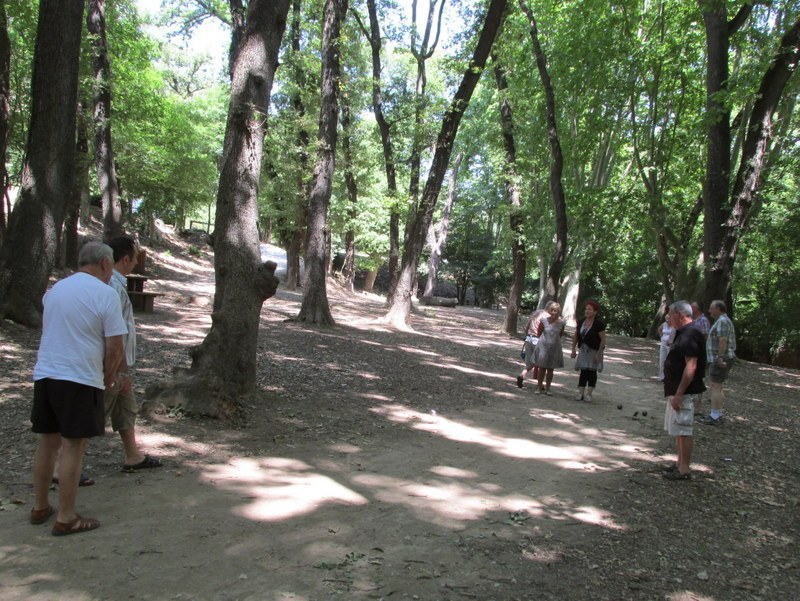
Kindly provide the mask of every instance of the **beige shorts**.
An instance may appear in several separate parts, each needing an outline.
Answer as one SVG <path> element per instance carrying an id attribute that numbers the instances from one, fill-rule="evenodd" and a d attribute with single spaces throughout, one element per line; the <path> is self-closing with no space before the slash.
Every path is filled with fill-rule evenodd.
<path id="1" fill-rule="evenodd" d="M 120 394 L 116 388 L 105 389 L 104 397 L 105 413 L 106 422 L 110 419 L 113 431 L 128 430 L 134 428 L 138 412 L 138 408 L 132 387 L 130 391 Z"/>
<path id="2" fill-rule="evenodd" d="M 694 412 L 694 403 L 701 395 L 685 395 L 682 404 L 681 410 L 677 411 L 672 408 L 671 403 L 672 396 L 667 397 L 666 401 L 664 428 L 670 436 L 693 436 Z"/>

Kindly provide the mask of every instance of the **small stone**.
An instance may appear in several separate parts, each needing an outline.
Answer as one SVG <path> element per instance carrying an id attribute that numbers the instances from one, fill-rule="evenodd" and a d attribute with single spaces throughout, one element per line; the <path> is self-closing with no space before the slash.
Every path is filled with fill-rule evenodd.
<path id="1" fill-rule="evenodd" d="M 697 575 L 697 578 L 702 581 L 706 581 L 709 580 L 709 576 L 707 572 L 703 570 L 704 571 L 700 571 Z"/>
<path id="2" fill-rule="evenodd" d="M 648 413 L 645 409 L 643 412 L 642 410 L 642 415 L 643 417 L 647 417 Z"/>
<path id="3" fill-rule="evenodd" d="M 618 410 L 622 410 L 623 409 L 623 405 L 622 404 L 618 404 L 617 407 Z"/>

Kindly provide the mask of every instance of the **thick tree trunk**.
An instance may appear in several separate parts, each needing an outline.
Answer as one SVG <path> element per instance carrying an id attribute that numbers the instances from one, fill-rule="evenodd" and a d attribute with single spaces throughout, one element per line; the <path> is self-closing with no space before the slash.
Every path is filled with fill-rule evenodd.
<path id="1" fill-rule="evenodd" d="M 0 315 L 30 326 L 41 325 L 42 299 L 59 249 L 61 229 L 74 175 L 75 131 L 79 57 L 84 1 L 41 0 L 34 56 L 31 96 L 31 117 L 19 199 L 10 218 L 0 258 Z"/>
<path id="2" fill-rule="evenodd" d="M 557 301 L 559 297 L 562 271 L 567 255 L 567 235 L 568 231 L 566 201 L 562 180 L 563 162 L 563 156 L 557 129 L 554 91 L 547 67 L 545 57 L 539 42 L 537 26 L 532 12 L 522 0 L 520 0 L 520 6 L 528 18 L 530 27 L 530 33 L 534 48 L 537 66 L 545 92 L 546 102 L 546 116 L 549 142 L 551 147 L 552 160 L 550 178 L 550 188 L 555 213 L 556 245 L 553 257 L 548 270 L 546 286 L 540 298 L 540 302 Z"/>
<path id="3" fill-rule="evenodd" d="M 309 199 L 309 214 L 303 298 L 297 321 L 322 325 L 331 325 L 335 323 L 331 314 L 327 296 L 327 264 L 330 233 L 327 224 L 328 210 L 331 194 L 336 152 L 339 103 L 340 54 L 340 29 L 347 10 L 348 0 L 325 0 L 322 51 L 322 96 L 320 112 L 317 159 Z"/>
<path id="4" fill-rule="evenodd" d="M 384 115 L 383 110 L 381 79 L 382 66 L 381 57 L 381 35 L 375 0 L 367 0 L 369 19 L 369 30 L 357 19 L 360 27 L 370 43 L 372 62 L 372 100 L 373 110 L 381 139 L 388 193 L 391 202 L 389 232 L 389 259 L 388 263 L 389 277 L 389 289 L 394 291 L 399 273 L 400 255 L 399 230 L 400 217 L 397 203 L 397 190 L 396 171 L 392 139 L 390 126 Z"/>
<path id="5" fill-rule="evenodd" d="M 400 275 L 385 321 L 399 328 L 407 328 L 407 321 L 411 308 L 411 297 L 416 285 L 418 263 L 452 151 L 452 147 L 463 115 L 466 110 L 476 85 L 484 68 L 496 35 L 501 25 L 507 0 L 492 0 L 488 8 L 482 29 L 473 56 L 450 106 L 444 116 L 427 180 L 419 205 L 414 215 L 404 250 Z"/>
<path id="6" fill-rule="evenodd" d="M 276 292 L 278 281 L 274 275 L 275 263 L 261 263 L 258 233 L 258 190 L 263 154 L 263 143 L 272 85 L 289 8 L 289 0 L 251 0 L 248 6 L 246 27 L 234 64 L 223 154 L 223 161 L 217 197 L 215 240 L 215 292 L 211 330 L 202 343 L 192 353 L 192 366 L 188 373 L 176 381 L 148 389 L 147 396 L 168 405 L 182 404 L 191 412 L 219 417 L 237 414 L 240 399 L 251 394 L 255 390 L 257 342 L 262 304 Z"/>
<path id="7" fill-rule="evenodd" d="M 349 101 L 345 95 L 342 105 L 342 144 L 344 159 L 344 176 L 348 199 L 348 222 L 345 235 L 345 256 L 342 268 L 342 272 L 345 282 L 345 286 L 350 292 L 354 292 L 355 264 L 355 254 L 356 250 L 355 239 L 355 221 L 357 217 L 358 201 L 358 189 L 351 145 L 351 119 Z"/>
<path id="8" fill-rule="evenodd" d="M 77 269 L 78 265 L 79 241 L 78 230 L 84 198 L 88 191 L 88 181 L 91 158 L 89 152 L 89 138 L 88 121 L 86 111 L 88 107 L 82 102 L 78 104 L 77 125 L 77 136 L 75 166 L 75 176 L 67 216 L 65 221 L 64 234 L 65 239 L 63 263 L 67 267 Z"/>
<path id="9" fill-rule="evenodd" d="M 465 154 L 461 151 L 454 161 L 451 167 L 447 196 L 441 214 L 440 221 L 436 228 L 432 222 L 428 231 L 428 243 L 431 250 L 428 262 L 428 276 L 422 298 L 428 298 L 433 297 L 438 280 L 438 274 L 442 251 L 446 245 L 449 226 L 450 215 L 456 198 L 456 188 L 459 170 Z"/>
<path id="10" fill-rule="evenodd" d="M 111 74 L 106 35 L 105 14 L 105 0 L 89 0 L 87 15 L 87 31 L 92 37 L 94 84 L 94 146 L 99 188 L 102 205 L 104 239 L 109 240 L 125 233 L 122 223 L 122 211 L 111 133 Z"/>
<path id="11" fill-rule="evenodd" d="M 706 176 L 703 192 L 704 220 L 704 236 L 703 247 L 706 290 L 705 298 L 720 298 L 714 294 L 726 288 L 723 271 L 715 259 L 721 246 L 723 235 L 722 228 L 728 216 L 727 203 L 729 196 L 731 130 L 730 125 L 730 110 L 726 102 L 728 79 L 729 28 L 725 3 L 721 1 L 711 2 L 699 0 L 700 6 L 704 8 L 703 15 L 706 33 L 707 59 L 706 89 L 707 93 L 706 114 L 708 129 Z"/>
<path id="12" fill-rule="evenodd" d="M 708 306 L 713 299 L 728 299 L 734 266 L 741 238 L 748 228 L 752 214 L 760 205 L 759 194 L 773 135 L 773 117 L 789 80 L 797 68 L 800 61 L 800 21 L 796 21 L 781 39 L 781 43 L 761 81 L 750 117 L 738 170 L 734 180 L 729 202 L 730 209 L 715 238 L 718 246 L 708 249 L 706 286 L 704 299 Z"/>
<path id="13" fill-rule="evenodd" d="M 10 97 L 11 93 L 10 85 L 11 47 L 8 31 L 5 2 L 0 2 L 0 247 L 2 244 L 7 225 L 6 202 L 5 201 L 9 186 L 6 165 L 9 125 L 10 105 Z"/>
<path id="14" fill-rule="evenodd" d="M 513 264 L 512 279 L 502 331 L 511 335 L 517 335 L 519 314 L 527 269 L 527 256 L 524 231 L 524 222 L 521 210 L 521 195 L 519 183 L 519 175 L 516 164 L 516 149 L 512 109 L 508 97 L 508 86 L 505 70 L 498 62 L 495 55 L 495 76 L 497 88 L 500 95 L 500 116 L 505 155 L 505 168 L 506 174 L 505 187 L 506 199 L 509 205 L 510 224 L 512 239 L 511 247 Z"/>

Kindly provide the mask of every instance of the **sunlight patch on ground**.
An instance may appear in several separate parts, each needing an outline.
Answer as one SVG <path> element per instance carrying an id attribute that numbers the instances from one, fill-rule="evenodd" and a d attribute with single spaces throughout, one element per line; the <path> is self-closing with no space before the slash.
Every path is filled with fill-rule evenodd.
<path id="1" fill-rule="evenodd" d="M 461 528 L 464 522 L 482 519 L 491 513 L 506 512 L 530 517 L 565 521 L 570 520 L 612 529 L 622 529 L 613 520 L 607 511 L 587 506 L 572 508 L 562 500 L 551 497 L 541 500 L 515 492 L 501 495 L 502 487 L 491 483 L 477 483 L 473 485 L 462 482 L 451 482 L 432 480 L 420 482 L 376 474 L 355 475 L 353 482 L 371 489 L 376 500 L 405 507 L 412 511 L 417 518 L 448 528 Z"/>
<path id="2" fill-rule="evenodd" d="M 437 357 L 441 356 L 437 353 L 417 348 L 401 345 L 399 345 L 394 347 L 405 352 L 413 354 L 418 354 L 433 357 Z"/>
<path id="3" fill-rule="evenodd" d="M 339 443 L 337 444 L 329 445 L 329 449 L 332 451 L 341 453 L 350 454 L 360 453 L 363 450 L 359 447 L 345 443 Z"/>
<path id="4" fill-rule="evenodd" d="M 428 362 L 430 361 L 425 361 L 421 364 L 436 368 L 441 368 L 458 371 L 465 374 L 476 375 L 498 379 L 502 379 L 505 380 L 509 378 L 508 374 L 495 373 L 477 370 L 472 368 L 465 367 L 455 363 L 447 363 L 447 364 Z"/>
<path id="5" fill-rule="evenodd" d="M 477 472 L 462 469 L 450 466 L 432 466 L 429 471 L 440 476 L 454 478 L 464 478 L 473 479 L 478 477 Z"/>
<path id="6" fill-rule="evenodd" d="M 247 504 L 237 509 L 236 513 L 248 519 L 265 522 L 280 521 L 312 513 L 324 504 L 333 503 L 348 505 L 363 505 L 368 503 L 367 499 L 330 478 L 310 471 L 312 466 L 298 460 L 275 457 L 257 459 L 247 458 L 236 458 L 225 464 L 207 466 L 201 476 L 202 480 L 215 486 L 245 496 Z"/>
<path id="7" fill-rule="evenodd" d="M 596 465 L 588 461 L 590 457 L 597 459 L 604 458 L 595 448 L 583 446 L 567 446 L 563 447 L 535 442 L 527 439 L 507 438 L 492 433 L 485 429 L 466 425 L 438 415 L 431 415 L 418 412 L 403 406 L 383 406 L 370 410 L 394 422 L 409 425 L 414 429 L 432 433 L 454 441 L 480 444 L 503 455 L 517 458 L 554 461 L 561 467 L 572 470 L 595 469 Z"/>
<path id="8" fill-rule="evenodd" d="M 175 449 L 179 449 L 182 454 L 190 453 L 200 456 L 213 456 L 216 448 L 217 444 L 194 442 L 187 441 L 185 438 L 177 437 L 161 432 L 148 431 L 137 427 L 137 439 L 142 447 L 150 449 L 157 449 L 162 455 L 168 453 L 175 454 Z"/>
<path id="9" fill-rule="evenodd" d="M 716 598 L 689 591 L 679 591 L 681 592 L 667 593 L 665 597 L 666 601 L 715 601 Z"/>
<path id="10" fill-rule="evenodd" d="M 137 329 L 141 332 L 147 332 L 147 337 L 149 341 L 164 341 L 181 346 L 193 346 L 202 342 L 206 335 L 205 326 L 210 324 L 210 317 L 206 325 L 206 320 L 202 320 L 202 327 L 199 329 L 193 325 L 188 325 L 184 322 L 180 322 L 174 326 L 170 326 L 162 324 L 149 324 L 142 320 L 137 320 Z"/>

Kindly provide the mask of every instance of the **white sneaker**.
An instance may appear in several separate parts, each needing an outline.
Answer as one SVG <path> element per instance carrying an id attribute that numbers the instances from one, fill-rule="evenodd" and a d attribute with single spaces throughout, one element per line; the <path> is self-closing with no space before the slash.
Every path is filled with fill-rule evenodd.
<path id="1" fill-rule="evenodd" d="M 591 394 L 587 394 L 584 400 L 589 403 L 593 402 L 592 401 L 592 396 Z"/>

